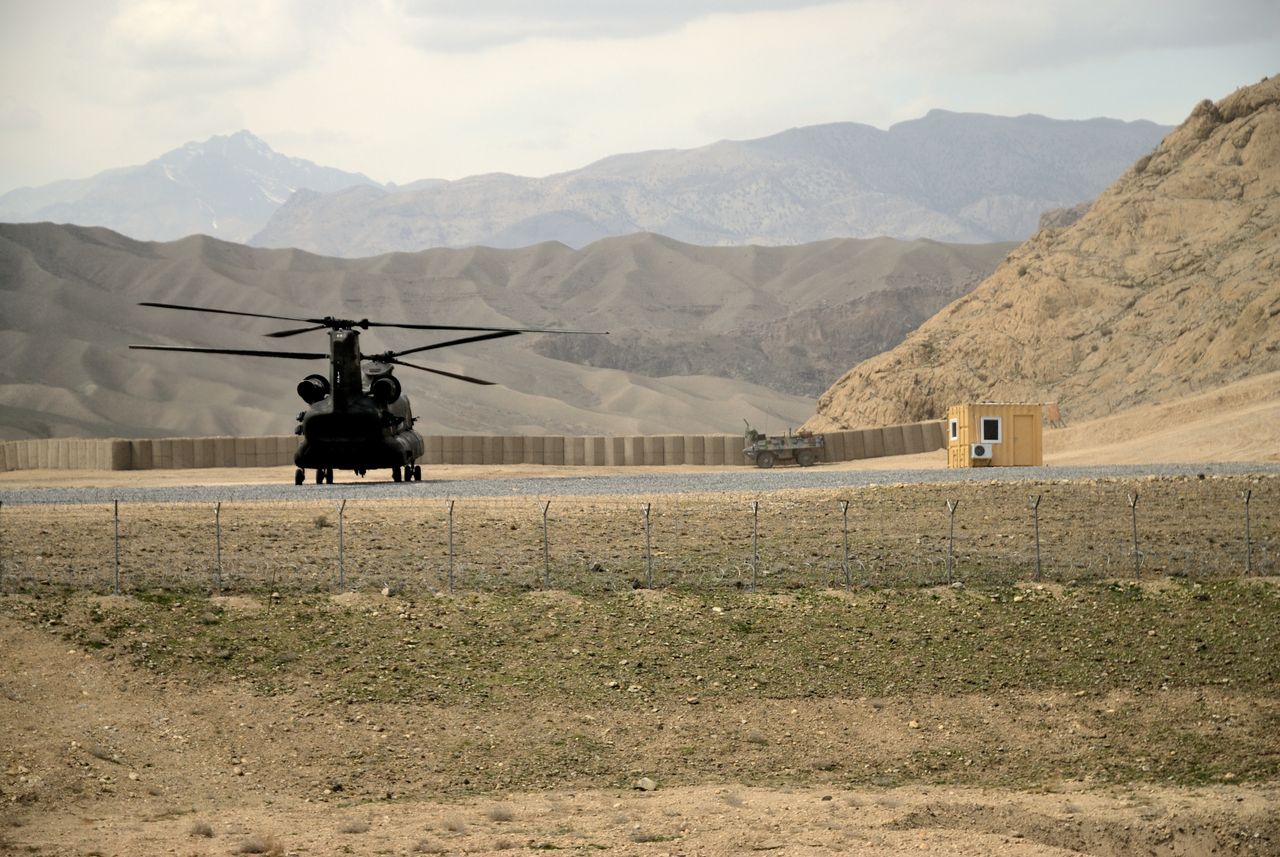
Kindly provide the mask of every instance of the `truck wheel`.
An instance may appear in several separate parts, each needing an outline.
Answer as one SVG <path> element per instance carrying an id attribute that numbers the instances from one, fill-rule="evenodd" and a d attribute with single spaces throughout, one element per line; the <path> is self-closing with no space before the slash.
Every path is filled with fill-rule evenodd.
<path id="1" fill-rule="evenodd" d="M 814 465 L 816 461 L 815 453 L 811 450 L 805 449 L 796 452 L 796 461 L 799 466 L 806 467 Z"/>
<path id="2" fill-rule="evenodd" d="M 768 452 L 759 452 L 756 457 L 756 467 L 763 469 L 768 469 L 772 467 L 775 461 L 774 453 Z"/>

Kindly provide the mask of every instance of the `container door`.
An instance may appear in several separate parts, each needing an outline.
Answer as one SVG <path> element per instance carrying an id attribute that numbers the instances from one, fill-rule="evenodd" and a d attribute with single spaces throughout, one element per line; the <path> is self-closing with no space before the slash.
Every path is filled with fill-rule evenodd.
<path id="1" fill-rule="evenodd" d="M 1035 446 L 1035 417 L 1028 414 L 1014 414 L 1013 419 L 1012 441 L 1013 445 L 1013 465 L 1037 465 Z"/>

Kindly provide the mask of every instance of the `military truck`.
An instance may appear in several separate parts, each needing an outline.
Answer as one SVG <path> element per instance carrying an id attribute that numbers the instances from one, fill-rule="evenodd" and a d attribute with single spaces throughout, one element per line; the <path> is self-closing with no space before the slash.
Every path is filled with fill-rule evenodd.
<path id="1" fill-rule="evenodd" d="M 825 439 L 823 435 L 805 431 L 778 436 L 767 436 L 755 430 L 748 424 L 744 435 L 745 443 L 743 454 L 759 468 L 768 469 L 778 462 L 793 462 L 800 466 L 811 466 L 815 464 L 821 451 L 825 445 Z"/>

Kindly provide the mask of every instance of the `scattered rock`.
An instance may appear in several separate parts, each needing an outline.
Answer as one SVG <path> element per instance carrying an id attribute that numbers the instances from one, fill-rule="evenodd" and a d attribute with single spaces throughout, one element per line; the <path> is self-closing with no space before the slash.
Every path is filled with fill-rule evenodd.
<path id="1" fill-rule="evenodd" d="M 644 777 L 636 782 L 635 787 L 637 790 L 648 791 L 655 791 L 658 787 L 657 783 L 652 779 L 648 777 Z"/>

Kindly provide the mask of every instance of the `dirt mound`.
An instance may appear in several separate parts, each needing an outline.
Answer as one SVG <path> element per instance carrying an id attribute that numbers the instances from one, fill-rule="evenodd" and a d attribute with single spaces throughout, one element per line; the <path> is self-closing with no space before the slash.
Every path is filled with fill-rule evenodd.
<path id="1" fill-rule="evenodd" d="M 897 348 L 857 365 L 820 398 L 817 414 L 806 425 L 817 430 L 904 422 L 940 416 L 949 404 L 965 401 L 1057 401 L 1070 421 L 1099 417 L 1140 405 L 1165 402 L 1280 369 L 1280 138 L 1280 78 L 1272 77 L 1215 103 L 1203 101 L 1185 122 L 1098 198 L 1081 220 L 1063 230 L 1045 229 L 1014 251 L 987 281 L 925 323 Z"/>

